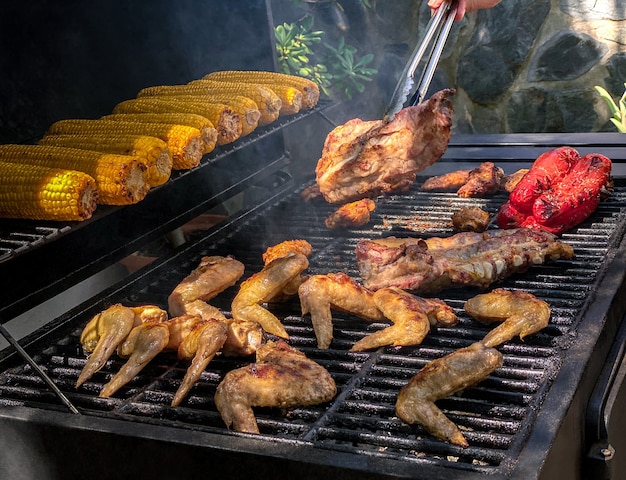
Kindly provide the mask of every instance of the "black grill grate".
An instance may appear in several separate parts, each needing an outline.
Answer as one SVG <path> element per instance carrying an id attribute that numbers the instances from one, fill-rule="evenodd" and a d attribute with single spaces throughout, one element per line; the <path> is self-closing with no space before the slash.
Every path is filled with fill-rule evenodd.
<path id="1" fill-rule="evenodd" d="M 592 293 L 625 230 L 626 188 L 618 186 L 610 199 L 601 205 L 591 219 L 562 238 L 574 246 L 577 258 L 537 267 L 503 282 L 504 287 L 527 290 L 549 303 L 552 309 L 551 326 L 523 342 L 514 340 L 500 347 L 505 365 L 479 385 L 438 403 L 444 411 L 463 431 L 471 446 L 465 450 L 433 439 L 418 426 L 408 426 L 395 417 L 394 408 L 397 391 L 427 362 L 482 338 L 488 329 L 475 323 L 462 312 L 463 302 L 478 292 L 471 289 L 449 290 L 438 296 L 454 308 L 461 322 L 453 328 L 434 328 L 421 346 L 410 348 L 387 348 L 369 353 L 352 353 L 347 351 L 356 340 L 381 327 L 381 323 L 367 324 L 348 314 L 334 313 L 334 340 L 330 350 L 318 350 L 308 316 L 302 319 L 297 299 L 269 308 L 283 319 L 292 344 L 330 370 L 338 385 L 338 396 L 331 404 L 290 410 L 260 409 L 256 411 L 262 437 L 294 440 L 317 448 L 398 461 L 406 464 L 446 466 L 481 473 L 507 469 L 523 446 L 538 411 L 562 363 L 578 325 L 593 298 Z M 330 232 L 323 228 L 323 220 L 334 208 L 325 204 L 305 204 L 296 191 L 281 195 L 194 244 L 174 253 L 171 257 L 99 297 L 77 314 L 71 313 L 29 347 L 40 364 L 81 411 L 89 415 L 232 436 L 240 435 L 227 431 L 212 401 L 215 389 L 226 372 L 251 360 L 218 357 L 211 363 L 180 408 L 168 407 L 185 372 L 186 364 L 169 353 L 160 354 L 141 374 L 109 400 L 96 397 L 101 387 L 123 363 L 115 357 L 78 391 L 73 386 L 84 363 L 78 340 L 82 327 L 91 315 L 112 303 L 154 303 L 163 307 L 172 288 L 194 268 L 203 254 L 232 254 L 246 265 L 245 278 L 262 267 L 261 256 L 266 247 L 290 238 L 306 238 L 314 247 L 309 270 L 311 274 L 343 271 L 358 278 L 353 249 L 359 239 L 392 235 L 435 236 L 451 234 L 450 213 L 462 205 L 477 205 L 493 213 L 504 200 L 502 194 L 488 199 L 459 199 L 453 194 L 425 194 L 416 186 L 410 193 L 380 199 L 369 228 L 356 231 Z M 45 409 L 59 409 L 58 401 L 31 369 L 13 357 L 6 358 L 0 376 L 0 405 L 22 405 Z M 210 302 L 228 312 L 235 286 Z"/>

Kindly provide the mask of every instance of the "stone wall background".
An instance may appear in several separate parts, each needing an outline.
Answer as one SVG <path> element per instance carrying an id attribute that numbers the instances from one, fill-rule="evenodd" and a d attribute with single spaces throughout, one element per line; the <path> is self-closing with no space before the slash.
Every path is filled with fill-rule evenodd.
<path id="1" fill-rule="evenodd" d="M 609 121 L 609 110 L 594 88 L 602 84 L 616 99 L 624 93 L 626 78 L 626 0 L 503 0 L 495 8 L 469 13 L 462 21 L 455 24 L 430 91 L 448 87 L 456 88 L 454 133 L 520 133 L 616 131 Z M 338 123 L 355 116 L 365 119 L 380 118 L 402 69 L 422 34 L 431 15 L 426 0 L 368 0 L 372 8 L 366 8 L 360 0 L 272 0 L 275 24 L 302 19 L 303 9 L 315 15 L 315 27 L 324 30 L 328 43 L 334 43 L 342 36 L 358 49 L 358 54 L 373 53 L 378 74 L 364 92 L 343 105 L 340 111 L 330 113 Z M 331 6 L 334 1 L 341 3 L 346 23 L 338 22 Z"/>
<path id="2" fill-rule="evenodd" d="M 466 17 L 456 31 L 456 48 L 448 50 L 448 56 L 442 63 L 442 76 L 437 80 L 457 87 L 455 111 L 457 131 L 462 133 L 563 132 L 615 131 L 610 121 L 608 109 L 593 87 L 600 84 L 616 97 L 623 95 L 626 78 L 626 2 L 620 0 L 503 0 L 498 6 Z"/>

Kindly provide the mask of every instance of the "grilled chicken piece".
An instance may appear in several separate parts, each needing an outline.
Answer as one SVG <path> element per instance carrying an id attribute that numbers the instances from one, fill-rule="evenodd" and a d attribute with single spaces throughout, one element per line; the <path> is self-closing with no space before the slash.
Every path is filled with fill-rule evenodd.
<path id="1" fill-rule="evenodd" d="M 505 174 L 502 179 L 500 185 L 500 189 L 505 191 L 511 193 L 524 176 L 530 169 L 521 169 L 511 174 Z"/>
<path id="2" fill-rule="evenodd" d="M 462 198 L 468 198 L 483 197 L 493 195 L 499 191 L 501 181 L 504 176 L 504 172 L 502 168 L 498 167 L 492 162 L 483 162 L 477 167 L 471 170 L 466 183 L 457 190 L 457 195 Z"/>
<path id="3" fill-rule="evenodd" d="M 256 363 L 228 372 L 218 387 L 215 396 L 215 404 L 225 423 L 228 427 L 240 432 L 260 433 L 252 407 L 257 406 L 287 408 L 314 405 L 330 401 L 336 394 L 336 385 L 332 377 L 324 367 L 309 359 L 301 352 L 281 340 L 277 342 L 269 342 L 258 348 Z"/>
<path id="4" fill-rule="evenodd" d="M 179 359 L 186 360 L 190 360 L 191 362 L 181 383 L 174 396 L 171 406 L 178 406 L 186 396 L 192 387 L 198 380 L 204 370 L 217 353 L 224 345 L 228 336 L 229 326 L 227 323 L 213 319 L 201 322 L 185 336 L 179 345 L 177 351 Z"/>
<path id="5" fill-rule="evenodd" d="M 367 198 L 349 203 L 342 206 L 326 218 L 325 225 L 328 229 L 347 228 L 357 228 L 367 224 L 370 220 L 370 213 L 374 211 L 376 206 L 373 200 Z"/>
<path id="6" fill-rule="evenodd" d="M 484 232 L 488 227 L 490 218 L 489 213 L 477 207 L 463 207 L 454 212 L 451 218 L 452 220 L 453 227 L 459 231 Z"/>
<path id="7" fill-rule="evenodd" d="M 437 92 L 429 99 L 416 106 L 404 108 L 390 122 L 353 119 L 331 131 L 326 138 L 321 157 L 316 167 L 316 181 L 322 194 L 327 202 L 341 204 L 366 198 L 372 198 L 382 194 L 407 190 L 415 181 L 416 173 L 435 163 L 445 152 L 449 142 L 453 108 L 450 98 L 455 92 L 449 89 Z"/>
<path id="8" fill-rule="evenodd" d="M 308 241 L 299 239 L 287 240 L 273 246 L 267 248 L 262 257 L 265 266 L 267 265 L 277 258 L 281 258 L 293 254 L 301 254 L 308 257 L 312 252 L 312 247 Z"/>
<path id="9" fill-rule="evenodd" d="M 392 321 L 393 325 L 366 336 L 354 344 L 350 351 L 362 351 L 388 345 L 395 346 L 406 346 L 417 345 L 421 343 L 430 330 L 431 325 L 440 325 L 453 326 L 459 321 L 452 309 L 442 301 L 434 299 L 422 299 L 395 287 L 390 287 L 376 291 L 373 296 L 374 303 L 387 319 Z"/>
<path id="10" fill-rule="evenodd" d="M 178 284 L 168 298 L 168 306 L 171 316 L 179 316 L 188 313 L 185 306 L 197 300 L 202 300 L 206 302 L 237 282 L 244 273 L 245 267 L 242 263 L 229 256 L 207 256 L 202 258 L 200 264 L 182 281 Z"/>
<path id="11" fill-rule="evenodd" d="M 502 354 L 493 348 L 487 347 L 478 341 L 468 347 L 457 350 L 441 358 L 431 361 L 417 373 L 399 393 L 396 404 L 396 415 L 403 421 L 410 424 L 420 424 L 431 434 L 440 439 L 462 447 L 468 447 L 468 442 L 456 425 L 436 406 L 434 402 L 477 384 L 484 380 L 494 371 L 502 365 L 503 359 Z"/>
<path id="12" fill-rule="evenodd" d="M 82 370 L 76 383 L 76 389 L 80 386 L 102 367 L 120 344 L 126 339 L 133 327 L 147 321 L 165 321 L 168 313 L 156 306 L 149 305 L 136 307 L 126 307 L 120 304 L 115 304 L 94 316 L 87 324 L 81 334 L 80 342 L 85 352 L 90 354 L 85 365 Z"/>
<path id="13" fill-rule="evenodd" d="M 513 274 L 525 271 L 532 266 L 560 259 L 571 259 L 574 255 L 573 247 L 559 240 L 550 233 L 531 229 L 520 228 L 507 230 L 489 230 L 482 233 L 462 232 L 446 238 L 388 238 L 376 240 L 360 240 L 356 248 L 357 264 L 364 286 L 372 290 L 393 286 L 422 293 L 435 293 L 448 288 L 466 286 L 486 287 Z"/>
<path id="14" fill-rule="evenodd" d="M 549 305 L 545 302 L 538 299 L 530 293 L 521 291 L 513 291 L 499 288 L 487 293 L 478 295 L 468 300 L 464 306 L 465 311 L 473 318 L 482 323 L 488 325 L 497 322 L 503 322 L 486 335 L 482 343 L 489 347 L 495 347 L 519 335 L 520 339 L 537 332 L 547 327 L 551 313 Z"/>
<path id="15" fill-rule="evenodd" d="M 421 188 L 423 191 L 440 192 L 455 192 L 467 182 L 470 174 L 470 170 L 463 169 L 428 178 L 423 184 Z"/>
<path id="16" fill-rule="evenodd" d="M 278 318 L 260 304 L 271 300 L 283 291 L 285 287 L 299 277 L 309 264 L 307 257 L 302 254 L 290 254 L 284 257 L 274 259 L 261 270 L 241 283 L 240 288 L 231 305 L 232 316 L 234 320 L 257 322 L 268 333 L 287 339 L 289 336 Z"/>
<path id="17" fill-rule="evenodd" d="M 121 368 L 102 389 L 99 395 L 102 398 L 108 398 L 129 382 L 159 353 L 167 346 L 169 338 L 169 331 L 166 323 L 148 322 L 137 326 L 132 329 L 128 336 L 118 348 L 118 355 L 124 358 L 128 358 L 127 362 Z"/>
<path id="18" fill-rule="evenodd" d="M 307 279 L 300 287 L 298 292 L 303 316 L 310 313 L 313 327 L 317 340 L 318 348 L 323 349 L 329 348 L 333 335 L 333 328 L 331 308 L 351 313 L 367 321 L 377 321 L 385 318 L 374 302 L 372 292 L 360 285 L 345 273 L 340 272 L 323 275 L 314 275 Z"/>

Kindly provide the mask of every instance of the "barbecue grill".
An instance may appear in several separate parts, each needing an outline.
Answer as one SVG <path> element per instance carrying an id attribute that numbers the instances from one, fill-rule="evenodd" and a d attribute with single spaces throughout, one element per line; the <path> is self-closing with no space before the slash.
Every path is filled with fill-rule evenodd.
<path id="1" fill-rule="evenodd" d="M 484 199 L 462 199 L 451 193 L 425 193 L 418 188 L 427 176 L 492 160 L 510 172 L 528 165 L 546 149 L 567 144 L 584 153 L 601 152 L 618 163 L 626 161 L 626 151 L 620 134 L 455 136 L 441 161 L 424 172 L 409 192 L 379 198 L 370 223 L 361 229 L 329 231 L 322 224 L 334 207 L 324 203 L 302 201 L 301 191 L 311 184 L 316 153 L 306 157 L 290 152 L 288 135 L 320 122 L 329 130 L 338 105 L 322 103 L 316 110 L 267 127 L 244 140 L 208 155 L 197 169 L 178 173 L 136 206 L 98 209 L 92 220 L 76 224 L 0 221 L 0 271 L 5 279 L 0 305 L 3 324 L 159 238 L 229 198 L 242 197 L 240 208 L 189 241 L 160 255 L 156 260 L 26 335 L 19 343 L 80 413 L 72 414 L 38 374 L 11 346 L 0 352 L 0 468 L 5 478 L 175 478 L 208 473 L 265 478 L 318 478 L 331 474 L 343 479 L 420 478 L 499 479 L 564 478 L 619 478 L 624 419 L 614 407 L 624 400 L 621 385 L 626 306 L 623 301 L 626 260 L 626 184 L 617 164 L 615 191 L 586 222 L 561 237 L 575 248 L 575 259 L 536 266 L 501 283 L 502 287 L 528 291 L 549 303 L 553 313 L 548 328 L 522 341 L 515 339 L 499 347 L 505 364 L 481 384 L 437 403 L 462 430 L 471 445 L 464 449 L 436 440 L 419 427 L 405 424 L 396 418 L 394 407 L 398 390 L 429 361 L 483 338 L 488 329 L 463 314 L 463 302 L 480 292 L 469 287 L 440 293 L 461 319 L 458 326 L 433 328 L 421 345 L 356 353 L 347 351 L 356 340 L 382 327 L 336 311 L 333 316 L 335 337 L 329 350 L 319 350 L 309 317 L 301 315 L 298 299 L 267 306 L 284 322 L 291 344 L 328 369 L 338 385 L 338 396 L 328 404 L 290 409 L 257 408 L 259 436 L 228 431 L 213 403 L 214 390 L 227 372 L 253 359 L 215 357 L 180 407 L 169 406 L 188 365 L 171 353 L 161 353 L 130 383 L 108 400 L 97 397 L 101 388 L 124 362 L 115 356 L 82 388 L 73 387 L 86 358 L 79 345 L 80 331 L 92 316 L 114 303 L 166 305 L 169 292 L 207 255 L 233 255 L 247 267 L 243 279 L 261 269 L 263 250 L 286 239 L 305 238 L 313 247 L 308 274 L 342 271 L 358 279 L 354 251 L 357 240 L 392 236 L 432 237 L 452 235 L 451 214 L 461 206 L 478 206 L 493 214 L 506 198 L 503 193 Z M 268 38 L 259 68 L 267 68 L 272 45 L 269 26 L 244 8 L 231 13 L 217 2 L 181 2 L 182 12 L 204 11 L 207 3 L 226 20 L 237 14 L 255 26 L 253 38 Z M 228 315 L 237 284 L 210 301 Z M 243 68 L 244 60 L 220 60 L 214 68 Z M 246 3 L 267 17 L 272 15 L 263 1 Z M 176 72 L 144 83 L 175 82 Z M 153 2 L 154 9 L 168 11 L 167 2 Z"/>

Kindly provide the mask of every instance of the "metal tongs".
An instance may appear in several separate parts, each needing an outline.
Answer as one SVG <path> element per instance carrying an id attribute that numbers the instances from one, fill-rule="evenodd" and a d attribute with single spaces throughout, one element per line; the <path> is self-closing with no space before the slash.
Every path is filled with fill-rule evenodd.
<path id="1" fill-rule="evenodd" d="M 410 98 L 409 106 L 417 105 L 423 100 L 428 90 L 455 18 L 457 7 L 457 0 L 449 0 L 442 3 L 430 20 L 422 41 L 418 44 L 403 71 L 383 118 L 384 121 L 391 121 L 394 117 L 405 105 L 406 101 Z M 413 82 L 416 69 L 434 39 L 427 63 L 418 83 Z"/>

